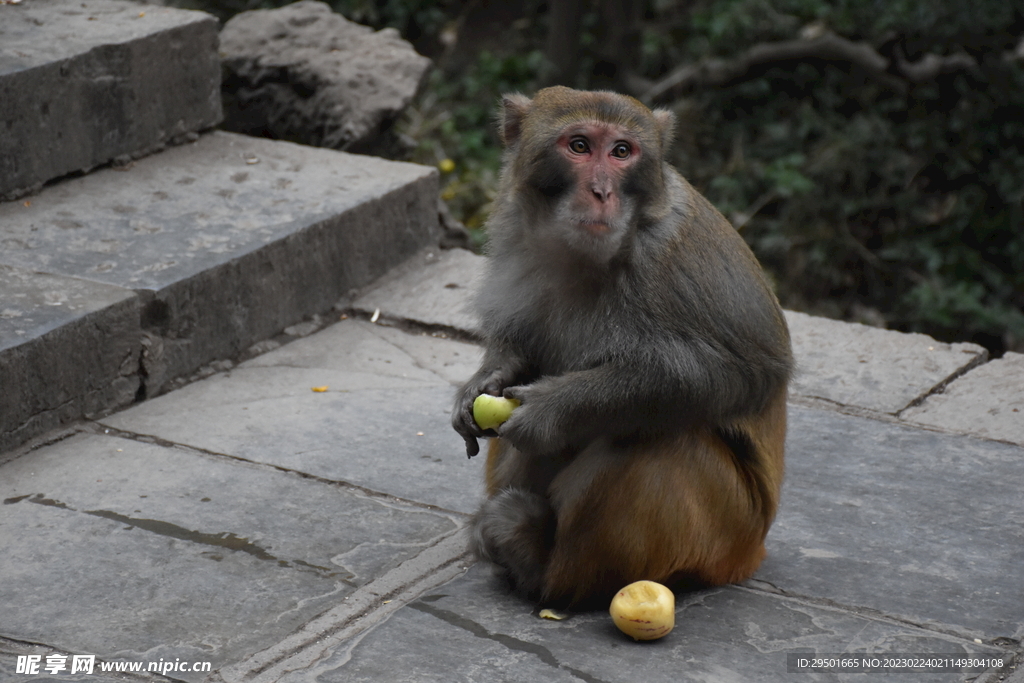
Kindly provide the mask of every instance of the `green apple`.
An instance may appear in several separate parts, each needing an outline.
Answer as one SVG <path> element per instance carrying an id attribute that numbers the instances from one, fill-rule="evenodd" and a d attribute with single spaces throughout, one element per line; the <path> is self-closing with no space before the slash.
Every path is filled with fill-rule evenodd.
<path id="1" fill-rule="evenodd" d="M 612 600 L 609 611 L 615 624 L 621 631 L 637 640 L 654 640 L 665 636 L 673 629 L 675 607 L 674 594 L 666 587 L 656 582 L 643 580 L 633 583 L 620 590 Z"/>
<path id="2" fill-rule="evenodd" d="M 473 403 L 473 418 L 481 429 L 491 429 L 496 427 L 508 420 L 513 410 L 521 404 L 519 400 L 480 394 Z"/>

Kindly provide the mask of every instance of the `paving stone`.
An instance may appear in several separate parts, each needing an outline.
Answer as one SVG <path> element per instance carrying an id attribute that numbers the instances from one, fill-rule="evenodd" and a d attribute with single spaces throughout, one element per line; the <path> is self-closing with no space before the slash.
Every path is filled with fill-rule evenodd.
<path id="1" fill-rule="evenodd" d="M 138 371 L 140 351 L 139 305 L 133 291 L 113 286 L 0 265 L 0 388 L 0 453 L 62 424 L 103 409 L 127 405 L 134 401 L 140 382 Z"/>
<path id="2" fill-rule="evenodd" d="M 165 661 L 212 661 L 215 669 L 275 643 L 364 584 L 456 529 L 461 519 L 278 471 L 213 456 L 110 436 L 80 435 L 5 464 L 0 496 L 4 503 L 0 526 L 5 551 L 0 558 L 0 604 L 6 605 L 0 635 L 11 640 L 44 643 L 59 650 L 95 654 L 106 660 Z M 188 672 L 173 675 L 190 681 L 206 677 Z"/>
<path id="3" fill-rule="evenodd" d="M 472 309 L 472 297 L 477 288 L 477 282 L 482 275 L 485 258 L 463 249 L 427 249 L 389 272 L 353 301 L 351 306 L 356 310 L 371 313 L 379 309 L 383 316 L 400 320 L 411 320 L 427 325 L 449 328 L 472 333 L 479 327 Z"/>
<path id="4" fill-rule="evenodd" d="M 482 348 L 475 344 L 455 341 L 425 333 L 402 330 L 382 324 L 375 324 L 356 319 L 346 319 L 324 329 L 312 337 L 291 343 L 273 353 L 257 357 L 241 365 L 246 368 L 282 366 L 312 368 L 330 368 L 378 373 L 385 376 L 399 376 L 433 381 L 440 378 L 454 385 L 461 385 L 476 371 L 483 354 Z"/>
<path id="5" fill-rule="evenodd" d="M 483 356 L 483 348 L 477 344 L 450 340 L 433 336 L 427 333 L 406 332 L 382 325 L 376 325 L 374 329 L 381 338 L 399 348 L 413 358 L 418 365 L 435 373 L 458 388 L 471 377 L 479 367 Z"/>
<path id="6" fill-rule="evenodd" d="M 407 332 L 388 326 L 347 317 L 305 338 L 297 340 L 269 353 L 256 357 L 241 364 L 241 368 L 266 367 L 319 368 L 368 373 L 385 377 L 398 377 L 433 382 L 444 380 L 454 383 L 463 381 L 470 376 L 449 378 L 445 375 L 462 375 L 483 352 L 474 344 L 457 342 L 423 333 Z"/>
<path id="7" fill-rule="evenodd" d="M 50 0 L 0 8 L 0 120 L 6 127 L 0 142 L 0 199 L 38 188 L 42 183 L 75 171 L 86 170 L 120 157 L 151 152 L 186 134 L 212 127 L 221 120 L 220 67 L 216 19 L 206 13 L 110 0 Z"/>
<path id="8" fill-rule="evenodd" d="M 944 344 L 922 334 L 908 334 L 786 311 L 785 315 L 790 328 L 797 368 L 790 390 L 791 395 L 821 398 L 839 404 L 895 414 L 967 368 L 986 359 L 987 353 L 983 347 L 968 343 Z"/>
<path id="9" fill-rule="evenodd" d="M 766 542 L 769 555 L 755 577 L 791 594 L 823 598 L 839 605 L 867 608 L 907 621 L 982 638 L 1019 638 L 1024 631 L 1024 594 L 1020 588 L 1024 563 L 1024 530 L 1018 521 L 1024 516 L 1023 477 L 1024 448 L 962 436 L 949 435 L 790 405 L 787 447 L 787 470 L 779 513 Z"/>
<path id="10" fill-rule="evenodd" d="M 102 420 L 111 427 L 351 483 L 404 498 L 465 513 L 474 512 L 482 491 L 482 458 L 466 461 L 464 443 L 451 427 L 449 418 L 454 392 L 452 385 L 396 346 L 383 341 L 373 326 L 350 319 L 240 365 L 230 372 L 216 375 Z M 328 386 L 325 392 L 311 392 L 311 388 Z M 447 341 L 461 349 L 467 345 Z"/>
<path id="11" fill-rule="evenodd" d="M 1024 445 L 1024 354 L 1008 352 L 1002 358 L 993 360 L 970 371 L 949 384 L 942 392 L 931 395 L 923 403 L 904 412 L 901 417 L 907 421 Z"/>
<path id="12" fill-rule="evenodd" d="M 409 604 L 376 629 L 346 645 L 320 664 L 284 677 L 281 683 L 354 683 L 388 681 L 399 683 L 433 680 L 473 683 L 490 680 L 529 683 L 537 681 L 587 681 L 594 683 L 643 679 L 650 682 L 705 681 L 719 682 L 817 680 L 864 680 L 864 673 L 853 677 L 797 674 L 788 672 L 787 652 L 832 653 L 848 652 L 961 654 L 971 652 L 1007 657 L 1004 651 L 922 629 L 766 593 L 731 587 L 679 596 L 675 630 L 660 641 L 637 643 L 618 632 L 605 611 L 577 614 L 562 622 L 539 619 L 533 606 L 508 595 L 495 582 L 486 568 L 478 565 L 463 576 Z M 886 674 L 866 680 L 905 681 L 962 681 L 963 674 Z"/>
<path id="13" fill-rule="evenodd" d="M 315 313 L 327 310 L 349 290 L 366 284 L 438 237 L 435 169 L 215 131 L 197 141 L 139 161 L 126 170 L 106 169 L 50 187 L 25 206 L 21 202 L 0 204 L 0 263 L 27 269 L 70 276 L 136 290 L 143 298 L 142 324 L 152 335 L 146 370 L 146 396 L 158 394 L 162 380 L 188 374 L 212 360 L 231 357 Z"/>

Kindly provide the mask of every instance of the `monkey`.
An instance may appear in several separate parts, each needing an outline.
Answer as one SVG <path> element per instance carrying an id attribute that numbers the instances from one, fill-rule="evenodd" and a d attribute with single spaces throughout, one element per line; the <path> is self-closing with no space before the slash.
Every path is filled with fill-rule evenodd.
<path id="1" fill-rule="evenodd" d="M 487 225 L 487 266 L 475 301 L 484 348 L 481 366 L 456 394 L 451 420 L 472 457 L 479 452 L 478 438 L 490 437 L 485 469 L 486 498 L 471 522 L 471 549 L 477 558 L 491 563 L 515 591 L 530 599 L 570 608 L 596 604 L 630 582 L 645 579 L 676 585 L 718 586 L 749 579 L 765 556 L 764 539 L 776 513 L 783 476 L 787 386 L 793 365 L 789 333 L 779 303 L 752 251 L 731 224 L 664 159 L 673 138 L 674 114 L 613 92 L 586 92 L 558 86 L 539 90 L 532 99 L 518 93 L 504 96 L 499 113 L 499 133 L 504 149 L 497 194 Z M 473 421 L 472 402 L 482 393 L 519 400 L 508 421 L 485 432 Z"/>

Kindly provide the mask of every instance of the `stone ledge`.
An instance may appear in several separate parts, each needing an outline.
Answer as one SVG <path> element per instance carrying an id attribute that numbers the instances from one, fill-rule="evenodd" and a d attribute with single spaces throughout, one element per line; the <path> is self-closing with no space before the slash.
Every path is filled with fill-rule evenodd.
<path id="1" fill-rule="evenodd" d="M 187 135 L 216 125 L 222 118 L 217 20 L 206 13 L 111 0 L 91 0 L 87 3 L 65 0 L 50 0 L 15 6 L 0 6 L 0 119 L 6 130 L 0 141 L 0 199 L 16 197 L 38 189 L 44 183 L 73 172 L 84 171 L 119 158 L 127 159 L 150 153 Z"/>
<path id="2" fill-rule="evenodd" d="M 100 297 L 86 306 L 89 311 L 104 308 L 113 291 L 130 311 L 118 309 L 117 320 L 103 336 L 68 327 L 71 320 L 56 320 L 43 356 L 26 356 L 40 330 L 18 334 L 12 324 L 0 324 L 0 340 L 12 384 L 40 396 L 75 395 L 82 380 L 59 375 L 46 381 L 32 376 L 26 368 L 47 358 L 119 349 L 117 364 L 77 363 L 80 373 L 98 372 L 106 381 L 127 378 L 115 396 L 68 404 L 52 419 L 0 411 L 0 433 L 12 434 L 0 447 L 6 449 L 70 419 L 160 393 L 170 379 L 186 375 L 216 359 L 237 357 L 247 348 L 316 313 L 324 312 L 349 292 L 368 283 L 440 237 L 436 208 L 437 172 L 431 168 L 218 132 L 119 169 L 107 169 L 50 186 L 29 201 L 0 204 L 0 266 L 8 266 L 7 273 L 43 273 L 59 282 L 79 282 L 83 298 Z M 36 291 L 11 315 L 25 320 L 46 314 L 45 292 Z M 38 401 L 29 401 L 31 415 L 51 414 Z M 131 356 L 130 371 L 121 372 L 122 355 Z M 25 281 L 26 291 L 44 285 Z M 88 332 L 99 329 L 92 322 L 83 324 Z"/>
<path id="3" fill-rule="evenodd" d="M 974 435 L 986 438 L 1024 445 L 1024 354 L 1008 352 L 1002 357 L 974 369 L 953 381 L 940 392 L 931 395 L 920 404 L 905 411 L 901 417 L 910 422 Z"/>
<path id="4" fill-rule="evenodd" d="M 819 398 L 840 405 L 862 408 L 893 415 L 917 402 L 961 373 L 987 359 L 987 352 L 983 347 L 968 343 L 946 344 L 922 334 L 909 334 L 787 311 L 786 316 L 792 337 L 797 368 L 790 390 L 791 394 L 812 398 Z"/>
<path id="5" fill-rule="evenodd" d="M 435 247 L 428 247 L 375 282 L 352 301 L 349 307 L 356 312 L 371 315 L 379 311 L 388 318 L 400 322 L 410 321 L 429 327 L 450 329 L 475 338 L 477 325 L 472 306 L 472 295 L 482 274 L 485 258 L 463 249 L 442 250 Z"/>
<path id="6" fill-rule="evenodd" d="M 138 372 L 140 351 L 139 304 L 134 292 L 122 288 L 0 265 L 0 289 L 3 293 L 0 316 L 0 453 L 83 415 L 131 404 L 141 384 Z"/>
<path id="7" fill-rule="evenodd" d="M 786 311 L 798 369 L 790 387 L 790 396 L 869 415 L 905 418 L 919 424 L 1024 444 L 1024 392 L 1024 365 L 1021 354 L 1009 354 L 1005 360 L 986 364 L 987 352 L 983 347 L 968 343 L 945 344 L 923 334 L 909 334 Z M 380 320 L 390 323 L 408 323 L 443 329 L 471 338 L 478 334 L 471 303 L 476 281 L 482 276 L 486 258 L 458 249 L 439 252 L 435 249 L 422 252 L 358 293 L 349 308 L 367 316 L 379 311 Z M 973 412 L 959 408 L 962 401 L 974 404 Z M 988 417 L 974 419 L 968 416 L 982 412 Z"/>

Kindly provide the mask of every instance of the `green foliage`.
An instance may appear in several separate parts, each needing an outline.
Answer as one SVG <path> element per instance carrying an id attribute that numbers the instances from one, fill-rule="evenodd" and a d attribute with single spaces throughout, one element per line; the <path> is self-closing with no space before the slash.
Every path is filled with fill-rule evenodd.
<path id="1" fill-rule="evenodd" d="M 535 50 L 527 53 L 499 56 L 487 51 L 481 52 L 459 79 L 437 70 L 432 74 L 426 92 L 417 104 L 404 113 L 399 129 L 419 143 L 412 160 L 440 167 L 444 174 L 442 195 L 455 215 L 466 224 L 478 245 L 484 241 L 483 225 L 494 197 L 501 154 L 494 118 L 501 95 L 509 92 L 533 90 L 542 62 L 541 52 Z"/>
<path id="2" fill-rule="evenodd" d="M 679 38 L 662 62 L 697 59 L 706 51 L 726 58 L 759 41 L 795 39 L 801 27 L 816 21 L 850 38 L 868 41 L 892 57 L 895 45 L 916 60 L 924 50 L 942 55 L 966 50 L 980 62 L 978 71 L 951 73 L 906 89 L 886 88 L 846 65 L 820 63 L 780 64 L 754 80 L 694 96 L 679 106 L 681 126 L 677 165 L 734 222 L 775 277 L 785 306 L 848 318 L 868 309 L 894 328 L 926 332 L 944 340 L 975 340 L 998 353 L 1005 348 L 1024 350 L 1024 88 L 1023 62 L 1004 57 L 1024 32 L 1020 5 L 992 0 L 966 5 L 950 1 L 868 3 L 851 0 L 825 3 L 818 0 L 712 0 L 700 6 L 689 24 L 660 29 Z"/>

